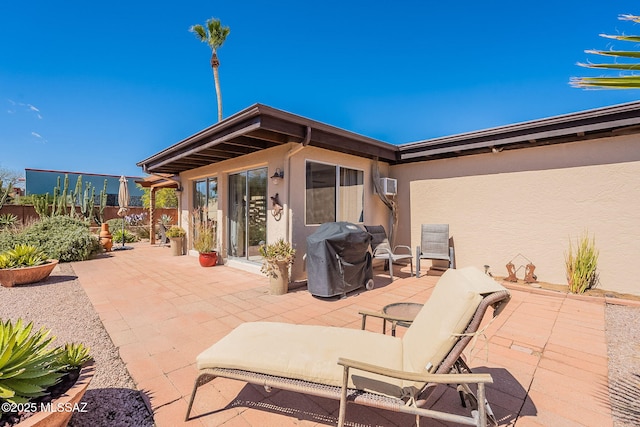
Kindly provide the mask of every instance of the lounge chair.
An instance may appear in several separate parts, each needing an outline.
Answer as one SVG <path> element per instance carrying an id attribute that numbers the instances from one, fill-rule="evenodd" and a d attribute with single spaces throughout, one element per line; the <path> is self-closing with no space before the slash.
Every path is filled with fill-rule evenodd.
<path id="1" fill-rule="evenodd" d="M 198 387 L 219 376 L 264 386 L 268 391 L 270 387 L 340 400 L 338 426 L 344 426 L 347 402 L 412 414 L 427 417 L 470 425 L 485 426 L 493 417 L 485 399 L 485 384 L 493 382 L 490 374 L 472 374 L 460 356 L 473 337 L 482 334 L 478 329 L 488 307 L 492 306 L 494 318 L 509 299 L 509 291 L 474 267 L 457 270 L 449 270 L 440 278 L 429 299 L 402 338 L 366 331 L 347 328 L 267 322 L 244 323 L 198 356 L 196 364 L 201 374 L 196 379 L 186 415 L 188 421 Z M 471 406 L 471 417 L 423 408 L 429 395 L 436 384 L 456 384 Z M 477 384 L 477 398 L 471 391 L 469 384 Z"/>
<path id="2" fill-rule="evenodd" d="M 421 245 L 416 247 L 416 277 L 420 277 L 420 259 L 427 259 L 448 261 L 448 268 L 454 268 L 454 253 L 453 248 L 450 244 L 449 229 L 449 224 L 421 224 Z M 438 269 L 447 269 L 434 265 L 431 268 Z"/>
<path id="3" fill-rule="evenodd" d="M 365 226 L 365 230 L 372 236 L 371 246 L 372 248 L 373 258 L 385 260 L 385 264 L 388 265 L 391 281 L 394 281 L 393 270 L 393 264 L 399 261 L 408 259 L 411 267 L 411 275 L 413 275 L 413 265 L 412 261 L 413 255 L 409 246 L 401 245 L 397 245 L 392 248 L 388 240 L 386 232 L 383 226 L 379 225 L 375 226 Z"/>

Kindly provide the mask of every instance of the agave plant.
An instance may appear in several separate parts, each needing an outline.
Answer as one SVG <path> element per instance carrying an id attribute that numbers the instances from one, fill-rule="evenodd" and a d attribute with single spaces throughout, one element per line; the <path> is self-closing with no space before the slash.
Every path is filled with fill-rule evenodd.
<path id="1" fill-rule="evenodd" d="M 13 227 L 17 222 L 18 218 L 17 216 L 9 213 L 4 213 L 6 214 L 0 214 L 0 229 Z"/>
<path id="2" fill-rule="evenodd" d="M 0 268 L 16 268 L 34 266 L 43 264 L 47 262 L 47 256 L 45 253 L 35 246 L 31 245 L 20 244 L 15 246 L 13 249 L 0 254 Z"/>
<path id="3" fill-rule="evenodd" d="M 49 344 L 55 339 L 44 327 L 32 334 L 33 325 L 32 321 L 24 327 L 22 319 L 18 319 L 14 325 L 11 320 L 0 322 L 0 400 L 15 404 L 26 403 L 31 399 L 46 395 L 46 389 L 57 383 L 64 374 L 60 370 L 66 367 L 59 362 L 60 348 L 48 348 Z"/>
<path id="4" fill-rule="evenodd" d="M 91 359 L 89 352 L 89 348 L 80 343 L 68 343 L 63 347 L 58 359 L 59 364 L 66 367 L 62 369 L 66 371 L 81 367 L 84 363 Z"/>

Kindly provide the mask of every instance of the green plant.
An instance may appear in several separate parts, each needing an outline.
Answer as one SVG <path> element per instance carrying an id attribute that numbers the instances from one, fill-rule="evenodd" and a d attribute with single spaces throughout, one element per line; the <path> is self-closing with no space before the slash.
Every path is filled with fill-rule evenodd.
<path id="1" fill-rule="evenodd" d="M 46 395 L 46 389 L 58 382 L 63 375 L 60 371 L 63 366 L 57 361 L 61 351 L 58 347 L 51 349 L 47 347 L 56 337 L 49 337 L 50 331 L 43 328 L 31 334 L 33 326 L 32 322 L 24 326 L 21 318 L 14 325 L 10 319 L 0 323 L 0 400 L 16 404 L 25 403 L 34 398 Z"/>
<path id="2" fill-rule="evenodd" d="M 263 263 L 261 268 L 261 272 L 270 277 L 277 277 L 277 273 L 279 270 L 277 264 L 280 263 L 285 263 L 287 267 L 291 265 L 295 258 L 295 250 L 289 242 L 285 242 L 282 238 L 271 244 L 262 244 L 259 248 L 259 252 L 263 258 Z"/>
<path id="3" fill-rule="evenodd" d="M 164 214 L 158 219 L 157 223 L 160 224 L 167 226 L 171 225 L 171 224 L 173 221 L 173 217 L 169 215 L 165 214 Z"/>
<path id="4" fill-rule="evenodd" d="M 591 288 L 596 286 L 598 281 L 597 264 L 599 252 L 595 247 L 595 237 L 590 239 L 586 231 L 581 238 L 576 240 L 576 248 L 574 253 L 573 245 L 570 240 L 568 252 L 565 255 L 565 260 L 566 274 L 570 292 L 575 293 L 582 293 Z"/>
<path id="5" fill-rule="evenodd" d="M 34 266 L 43 264 L 47 262 L 47 255 L 35 246 L 22 244 L 18 244 L 12 249 L 0 254 L 0 268 L 18 268 Z"/>
<path id="6" fill-rule="evenodd" d="M 33 195 L 33 206 L 40 218 L 44 218 L 50 216 L 49 203 L 49 194 L 47 193 L 44 195 Z"/>
<path id="7" fill-rule="evenodd" d="M 126 224 L 124 224 L 124 222 L 123 218 L 113 218 L 106 221 L 106 225 L 107 223 L 109 227 L 109 229 L 112 233 L 116 230 L 121 229 L 124 225 L 126 228 Z"/>
<path id="8" fill-rule="evenodd" d="M 191 217 L 194 231 L 193 247 L 200 253 L 209 253 L 215 251 L 216 245 L 217 229 L 215 221 L 207 219 L 201 215 L 200 209 L 195 209 L 192 213 Z"/>
<path id="9" fill-rule="evenodd" d="M 138 240 L 137 236 L 126 229 L 116 229 L 112 231 L 112 241 L 115 243 L 122 243 L 123 241 L 123 237 L 124 235 L 125 243 L 130 243 L 138 241 Z"/>
<path id="10" fill-rule="evenodd" d="M 5 189 L 6 190 L 2 190 L 2 181 L 0 181 L 0 208 L 3 206 L 8 199 L 9 195 L 9 193 L 11 193 L 13 188 L 13 184 L 10 182 Z"/>
<path id="11" fill-rule="evenodd" d="M 15 215 L 8 213 L 4 214 L 0 214 L 0 229 L 4 228 L 13 227 L 16 223 L 18 219 L 19 218 Z"/>
<path id="12" fill-rule="evenodd" d="M 186 235 L 186 231 L 181 227 L 173 225 L 165 232 L 166 236 L 172 238 L 184 237 Z"/>
<path id="13" fill-rule="evenodd" d="M 69 371 L 78 368 L 91 359 L 89 352 L 89 348 L 80 343 L 67 343 L 61 350 L 58 359 L 59 365 L 63 366 L 63 371 Z"/>
<path id="14" fill-rule="evenodd" d="M 34 245 L 47 254 L 49 258 L 57 259 L 62 262 L 79 261 L 88 259 L 92 255 L 101 251 L 97 237 L 90 232 L 88 223 L 78 218 L 72 218 L 68 216 L 43 217 L 39 221 L 27 226 L 18 233 L 11 233 L 11 239 L 6 239 L 0 236 L 0 251 L 11 249 L 18 243 Z"/>
<path id="15" fill-rule="evenodd" d="M 107 186 L 108 180 L 105 178 L 103 188 L 100 192 L 99 197 L 99 201 L 98 214 L 94 218 L 97 224 L 102 224 L 104 221 L 104 210 L 106 206 L 108 196 L 107 193 Z"/>

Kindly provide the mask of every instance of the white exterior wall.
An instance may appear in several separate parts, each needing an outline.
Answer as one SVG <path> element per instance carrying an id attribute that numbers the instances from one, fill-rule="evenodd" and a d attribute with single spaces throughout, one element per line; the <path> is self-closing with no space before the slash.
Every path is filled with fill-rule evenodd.
<path id="1" fill-rule="evenodd" d="M 421 223 L 448 223 L 455 247 L 457 267 L 490 265 L 493 274 L 507 276 L 506 264 L 515 257 L 518 278 L 524 278 L 524 266 L 528 263 L 519 253 L 533 262 L 538 280 L 566 285 L 564 258 L 570 239 L 573 243 L 587 230 L 595 239 L 599 254 L 600 289 L 640 295 L 640 171 L 640 142 L 637 135 L 620 137 L 516 150 L 400 165 L 391 168 L 391 176 L 398 178 L 400 214 L 399 241 L 411 241 L 413 249 L 419 244 Z"/>

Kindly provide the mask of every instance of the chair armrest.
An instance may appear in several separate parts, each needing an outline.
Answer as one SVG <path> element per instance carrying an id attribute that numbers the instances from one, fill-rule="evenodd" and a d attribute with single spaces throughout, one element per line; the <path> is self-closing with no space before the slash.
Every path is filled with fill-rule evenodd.
<path id="1" fill-rule="evenodd" d="M 358 313 L 364 317 L 368 316 L 380 318 L 390 321 L 403 322 L 412 322 L 415 318 L 409 318 L 398 316 L 394 316 L 386 314 L 382 312 L 378 312 L 362 310 Z"/>
<path id="2" fill-rule="evenodd" d="M 494 383 L 490 374 L 441 374 L 419 373 L 403 371 L 392 369 L 344 358 L 339 358 L 337 363 L 345 368 L 352 368 L 394 378 L 410 381 L 443 384 L 469 384 Z"/>
<path id="3" fill-rule="evenodd" d="M 374 257 L 378 255 L 385 255 L 392 256 L 393 254 L 391 250 L 389 248 L 385 247 L 377 247 L 377 248 L 373 250 L 373 254 L 372 254 Z"/>
<path id="4" fill-rule="evenodd" d="M 394 253 L 396 253 L 396 250 L 399 249 L 405 249 L 407 250 L 409 255 L 412 255 L 412 252 L 410 247 L 405 245 L 396 245 L 393 250 Z"/>

